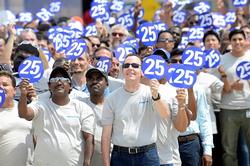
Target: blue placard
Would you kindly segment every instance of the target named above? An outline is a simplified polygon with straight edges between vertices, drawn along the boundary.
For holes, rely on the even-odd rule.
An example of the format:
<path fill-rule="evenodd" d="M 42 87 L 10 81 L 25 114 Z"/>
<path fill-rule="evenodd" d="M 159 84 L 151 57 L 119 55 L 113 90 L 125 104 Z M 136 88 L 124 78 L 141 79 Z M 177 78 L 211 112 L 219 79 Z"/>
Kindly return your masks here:
<path fill-rule="evenodd" d="M 214 27 L 219 28 L 225 28 L 226 26 L 225 16 L 220 13 L 214 13 L 213 16 L 213 23 Z"/>
<path fill-rule="evenodd" d="M 25 78 L 29 79 L 29 82 L 32 83 L 39 81 L 42 77 L 44 72 L 44 69 L 43 64 L 40 58 L 34 56 L 30 56 L 30 57 L 24 60 L 20 65 L 18 69 L 18 73 L 20 78 Z"/>
<path fill-rule="evenodd" d="M 42 50 L 48 62 L 51 60 L 52 56 L 52 55 L 48 49 L 46 48 L 42 48 Z"/>
<path fill-rule="evenodd" d="M 239 63 L 236 68 L 236 73 L 238 77 L 244 80 L 250 80 L 250 61 L 243 61 Z"/>
<path fill-rule="evenodd" d="M 4 89 L 0 87 L 0 109 L 2 107 L 5 101 L 6 97 L 5 94 L 6 96 L 5 91 Z"/>
<path fill-rule="evenodd" d="M 19 12 L 18 18 L 17 18 L 19 22 L 25 22 L 23 23 L 31 22 L 33 20 L 33 16 L 31 12 L 21 12 L 20 14 Z"/>
<path fill-rule="evenodd" d="M 198 21 L 201 27 L 206 28 L 204 29 L 211 28 L 213 24 L 213 18 L 211 14 L 212 13 L 205 13 L 198 16 Z"/>
<path fill-rule="evenodd" d="M 146 78 L 151 79 L 155 78 L 155 79 L 159 80 L 166 77 L 167 71 L 168 70 L 167 67 L 166 61 L 160 56 L 156 55 L 152 55 L 145 58 L 144 59 L 142 63 L 142 70 Z"/>
<path fill-rule="evenodd" d="M 110 7 L 111 12 L 119 12 L 123 10 L 124 6 L 124 2 L 119 0 L 113 0 Z"/>
<path fill-rule="evenodd" d="M 97 34 L 97 30 L 95 24 L 96 23 L 93 23 L 89 24 L 89 25 L 85 27 L 84 32 L 84 36 L 88 37 L 89 36 L 96 36 Z"/>
<path fill-rule="evenodd" d="M 192 26 L 194 27 L 190 28 L 187 34 L 189 41 L 194 42 L 192 41 L 202 40 L 204 35 L 204 28 L 203 28 L 199 26 Z"/>
<path fill-rule="evenodd" d="M 144 23 L 139 26 L 137 30 L 137 38 L 139 38 L 142 43 L 146 46 L 151 46 L 155 45 L 157 38 L 157 34 L 158 32 L 153 23 L 151 23 L 147 22 L 149 23 Z"/>
<path fill-rule="evenodd" d="M 180 44 L 178 46 L 179 49 L 185 49 L 189 41 L 188 36 L 185 34 L 183 34 L 181 40 Z"/>
<path fill-rule="evenodd" d="M 129 37 L 122 43 L 125 44 L 132 45 L 138 52 L 139 46 L 139 42 L 136 38 L 130 37 Z"/>
<path fill-rule="evenodd" d="M 106 10 L 107 12 L 106 5 L 104 4 L 92 3 L 91 7 L 90 12 L 91 17 L 95 19 L 100 18 L 105 16 Z"/>
<path fill-rule="evenodd" d="M 175 87 L 180 88 L 192 88 L 195 83 L 197 79 L 196 71 L 191 67 L 183 64 L 171 64 L 169 67 L 167 75 L 167 79 L 169 83 L 170 84 Z"/>
<path fill-rule="evenodd" d="M 103 56 L 100 56 L 100 58 L 96 64 L 96 66 L 95 67 L 103 69 L 104 71 L 108 73 L 111 67 L 111 59 L 107 57 Z"/>
<path fill-rule="evenodd" d="M 115 56 L 120 63 L 122 64 L 124 62 L 125 58 L 128 54 L 132 54 L 136 53 L 136 51 L 131 45 L 125 44 L 121 44 L 123 45 L 120 45 L 116 48 L 114 52 L 115 54 Z"/>
<path fill-rule="evenodd" d="M 173 19 L 174 24 L 179 25 L 181 24 L 186 20 L 187 16 L 187 12 L 185 11 L 178 11 L 178 10 L 174 12 Z"/>
<path fill-rule="evenodd" d="M 246 5 L 248 1 L 249 0 L 233 0 L 233 5 L 236 7 L 241 7 L 246 6 Z"/>
<path fill-rule="evenodd" d="M 58 1 L 53 1 L 55 2 L 51 2 L 49 5 L 49 11 L 52 13 L 56 13 L 60 12 L 60 11 L 62 7 L 62 2 Z"/>
<path fill-rule="evenodd" d="M 156 22 L 154 24 L 158 32 L 167 30 L 168 28 L 167 24 L 164 23 L 160 21 Z"/>
<path fill-rule="evenodd" d="M 234 10 L 233 12 L 232 10 L 228 12 L 227 12 L 225 16 L 225 20 L 227 24 L 231 24 L 235 23 L 236 19 L 236 15 Z"/>
<path fill-rule="evenodd" d="M 207 68 L 214 68 L 218 67 L 220 63 L 220 59 L 221 55 L 219 51 L 212 49 L 208 49 L 210 50 L 205 50 L 204 52 L 205 60 L 204 67 Z"/>
<path fill-rule="evenodd" d="M 36 13 L 36 17 L 37 16 L 39 20 L 44 21 L 49 21 L 53 15 L 51 12 L 44 8 L 40 9 L 40 11 Z"/>
<path fill-rule="evenodd" d="M 202 68 L 205 60 L 205 57 L 203 51 L 202 52 L 201 48 L 196 47 L 192 46 L 193 47 L 189 47 L 183 52 L 182 57 L 182 62 L 183 64 L 190 65 L 194 70 Z"/>
<path fill-rule="evenodd" d="M 132 28 L 134 25 L 134 19 L 130 13 L 124 13 L 126 14 L 122 14 L 117 20 L 117 24 L 121 24 L 125 26 L 126 27 L 128 28 L 126 29 L 130 29 L 128 30 L 132 29 Z"/>
<path fill-rule="evenodd" d="M 195 14 L 199 15 L 200 14 L 207 13 L 211 12 L 211 8 L 208 2 L 201 2 L 197 3 L 194 7 L 194 10 Z"/>
<path fill-rule="evenodd" d="M 67 59 L 72 60 L 74 60 L 80 56 L 86 51 L 87 45 L 84 39 L 75 39 L 77 40 L 72 40 L 71 44 L 70 45 L 66 51 L 65 53 L 67 58 Z"/>

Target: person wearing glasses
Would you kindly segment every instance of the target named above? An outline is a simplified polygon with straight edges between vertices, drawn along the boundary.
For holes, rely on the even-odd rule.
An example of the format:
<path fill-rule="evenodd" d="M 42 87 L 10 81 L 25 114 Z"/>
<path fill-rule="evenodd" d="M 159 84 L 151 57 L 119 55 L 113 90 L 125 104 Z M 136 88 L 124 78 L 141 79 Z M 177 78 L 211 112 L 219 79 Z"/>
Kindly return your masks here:
<path fill-rule="evenodd" d="M 157 49 L 162 48 L 169 52 L 170 53 L 171 53 L 175 45 L 175 41 L 173 35 L 171 34 L 173 33 L 168 30 L 163 30 L 165 31 L 160 31 L 158 34 L 157 42 L 155 46 Z"/>
<path fill-rule="evenodd" d="M 159 166 L 159 159 L 156 148 L 157 132 L 157 117 L 168 118 L 170 114 L 167 102 L 161 98 L 159 91 L 159 82 L 155 79 L 151 80 L 150 87 L 140 83 L 142 75 L 141 66 L 141 58 L 136 54 L 131 54 L 126 57 L 122 67 L 125 81 L 125 84 L 109 95 L 104 102 L 102 117 L 102 124 L 103 128 L 101 144 L 102 148 L 102 153 L 104 166 L 128 166 L 132 165 L 145 166 Z M 110 159 L 110 147 L 111 142 L 114 144 Z"/>
<path fill-rule="evenodd" d="M 62 67 L 57 67 L 51 72 L 48 84 L 51 95 L 49 98 L 42 100 L 38 100 L 27 105 L 27 96 L 29 96 L 29 92 L 27 90 L 27 86 L 29 83 L 27 79 L 22 80 L 20 87 L 21 95 L 18 104 L 18 111 L 20 117 L 33 122 L 34 135 L 34 139 L 36 142 L 36 147 L 34 153 L 34 165 L 52 165 L 75 166 L 90 165 L 94 147 L 94 123 L 95 119 L 93 111 L 87 104 L 78 100 L 68 98 L 72 88 L 72 83 L 70 74 Z"/>
<path fill-rule="evenodd" d="M 118 25 L 114 25 L 111 29 L 110 42 L 111 40 L 111 47 L 114 49 L 121 44 L 122 44 L 122 42 L 126 40 L 126 39 L 129 35 L 129 33 L 127 29 L 122 25 L 120 24 L 116 24 Z"/>

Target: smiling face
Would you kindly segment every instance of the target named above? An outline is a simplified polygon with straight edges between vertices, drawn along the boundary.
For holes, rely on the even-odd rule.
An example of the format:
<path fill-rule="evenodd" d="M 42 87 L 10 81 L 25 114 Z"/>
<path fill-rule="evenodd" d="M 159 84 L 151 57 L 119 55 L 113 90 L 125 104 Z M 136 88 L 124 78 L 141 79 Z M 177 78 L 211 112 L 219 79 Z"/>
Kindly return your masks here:
<path fill-rule="evenodd" d="M 48 82 L 50 93 L 51 91 L 52 98 L 57 97 L 61 98 L 62 97 L 67 97 L 69 94 L 71 90 L 71 83 L 68 81 L 63 79 L 65 77 L 60 73 L 56 74 L 51 80 L 50 78 L 49 84 Z M 63 78 L 58 80 L 54 79 L 53 78 L 55 78 Z"/>
<path fill-rule="evenodd" d="M 236 53 L 241 53 L 245 51 L 245 48 L 246 40 L 243 35 L 238 33 L 238 34 L 233 35 L 230 41 L 232 46 L 232 51 Z"/>
<path fill-rule="evenodd" d="M 140 79 L 142 75 L 141 66 L 141 59 L 140 61 L 139 57 L 132 55 L 134 56 L 128 56 L 125 60 L 123 66 L 123 73 L 125 80 L 125 82 L 135 81 L 140 82 Z"/>
<path fill-rule="evenodd" d="M 78 58 L 77 58 L 73 61 L 72 61 L 70 65 L 71 69 L 71 72 L 75 74 L 76 73 L 84 73 L 89 68 L 89 64 L 90 64 L 88 59 L 87 56 L 88 55 L 83 54 L 83 55 Z"/>
<path fill-rule="evenodd" d="M 220 43 L 218 39 L 217 40 L 216 36 L 212 35 L 208 35 L 205 40 L 205 44 L 204 42 L 205 46 L 205 49 L 213 49 L 218 50 L 220 47 Z"/>

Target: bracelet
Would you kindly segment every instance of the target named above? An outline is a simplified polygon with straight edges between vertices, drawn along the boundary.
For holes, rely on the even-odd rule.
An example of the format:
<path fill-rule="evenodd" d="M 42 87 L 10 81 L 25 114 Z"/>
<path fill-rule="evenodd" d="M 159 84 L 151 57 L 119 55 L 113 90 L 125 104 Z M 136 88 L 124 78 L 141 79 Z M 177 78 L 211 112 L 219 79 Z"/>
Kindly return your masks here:
<path fill-rule="evenodd" d="M 161 98 L 159 92 L 158 95 L 155 99 L 152 95 L 152 100 L 155 101 L 159 100 Z"/>

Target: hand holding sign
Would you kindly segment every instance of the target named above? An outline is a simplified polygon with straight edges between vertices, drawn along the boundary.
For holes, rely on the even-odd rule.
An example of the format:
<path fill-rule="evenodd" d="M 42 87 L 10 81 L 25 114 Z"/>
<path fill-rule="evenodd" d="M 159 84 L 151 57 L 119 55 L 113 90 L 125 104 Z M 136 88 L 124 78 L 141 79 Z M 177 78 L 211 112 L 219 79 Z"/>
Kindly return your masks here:
<path fill-rule="evenodd" d="M 189 65 L 192 66 L 193 70 L 200 69 L 202 66 L 203 68 L 204 60 L 205 62 L 205 57 L 202 50 L 200 49 L 202 48 L 195 47 L 193 46 L 188 48 L 183 52 L 182 56 L 182 60 L 183 64 Z"/>
<path fill-rule="evenodd" d="M 29 79 L 31 83 L 39 81 L 42 77 L 44 72 L 43 64 L 40 58 L 34 56 L 30 56 L 30 57 L 24 60 L 20 65 L 18 69 L 18 73 L 20 78 L 25 78 Z"/>
<path fill-rule="evenodd" d="M 193 69 L 192 67 L 186 65 L 180 64 L 171 64 L 171 65 L 168 70 L 167 77 L 168 83 L 175 87 L 182 88 L 192 88 L 196 81 L 197 77 L 196 73 Z"/>
<path fill-rule="evenodd" d="M 143 60 L 142 66 L 142 70 L 146 78 L 151 79 L 155 78 L 155 79 L 159 80 L 166 77 L 167 70 L 167 66 L 166 61 L 160 56 L 156 55 L 152 55 L 147 57 Z"/>
<path fill-rule="evenodd" d="M 244 61 L 240 63 L 239 63 L 236 68 L 236 73 L 238 77 L 244 80 L 250 80 L 250 61 Z"/>
<path fill-rule="evenodd" d="M 218 67 L 218 66 L 220 63 L 220 56 L 221 56 L 219 52 L 219 51 L 211 49 L 209 50 L 205 50 L 204 53 L 205 58 L 204 67 L 207 68 L 214 68 Z"/>
<path fill-rule="evenodd" d="M 0 87 L 0 109 L 2 107 L 5 101 L 6 97 L 5 94 L 6 96 L 5 91 L 4 89 Z"/>

